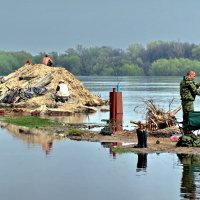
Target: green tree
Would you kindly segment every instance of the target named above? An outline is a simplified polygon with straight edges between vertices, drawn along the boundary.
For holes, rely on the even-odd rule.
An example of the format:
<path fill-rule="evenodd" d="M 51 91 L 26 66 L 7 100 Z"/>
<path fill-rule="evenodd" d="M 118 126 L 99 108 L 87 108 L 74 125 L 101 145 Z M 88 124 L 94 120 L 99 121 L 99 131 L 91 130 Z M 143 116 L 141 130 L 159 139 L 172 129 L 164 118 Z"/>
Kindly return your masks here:
<path fill-rule="evenodd" d="M 59 57 L 58 61 L 59 65 L 64 67 L 69 71 L 74 74 L 79 74 L 80 66 L 80 57 L 78 55 L 73 53 L 68 53 L 70 54 L 64 54 Z"/>
<path fill-rule="evenodd" d="M 189 70 L 193 70 L 198 74 L 196 75 L 200 75 L 200 61 L 187 59 L 183 58 L 178 58 L 180 59 L 174 58 L 176 59 L 160 59 L 152 63 L 150 70 L 150 74 L 155 76 L 159 75 L 166 76 L 174 76 L 185 75 Z"/>
<path fill-rule="evenodd" d="M 132 44 L 134 45 L 130 45 L 127 50 L 128 58 L 130 58 L 131 62 L 138 65 L 138 66 L 142 66 L 143 64 L 142 55 L 144 54 L 145 50 L 145 49 L 142 45 L 138 44 Z"/>
<path fill-rule="evenodd" d="M 132 64 L 125 64 L 121 67 L 120 71 L 120 75 L 123 76 L 139 76 L 144 75 L 143 69 L 142 69 L 136 65 Z"/>
<path fill-rule="evenodd" d="M 199 61 L 200 57 L 200 45 L 197 46 L 192 49 L 192 54 L 193 58 L 198 59 Z"/>

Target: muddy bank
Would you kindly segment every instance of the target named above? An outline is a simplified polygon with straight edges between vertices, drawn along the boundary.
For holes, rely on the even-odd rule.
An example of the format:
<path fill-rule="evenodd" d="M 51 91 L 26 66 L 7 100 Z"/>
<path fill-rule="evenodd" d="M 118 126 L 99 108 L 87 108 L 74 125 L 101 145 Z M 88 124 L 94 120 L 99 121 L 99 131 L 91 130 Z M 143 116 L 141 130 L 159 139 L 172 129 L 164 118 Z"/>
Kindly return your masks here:
<path fill-rule="evenodd" d="M 147 141 L 148 147 L 146 148 L 134 148 L 134 145 L 136 145 L 138 141 L 137 136 L 135 131 L 126 131 L 116 132 L 110 136 L 105 136 L 95 132 L 84 131 L 84 133 L 74 137 L 70 137 L 71 139 L 75 139 L 83 141 L 99 142 L 104 143 L 108 142 L 109 144 L 109 148 L 119 148 L 119 147 L 124 149 L 125 151 L 139 153 L 170 153 L 191 154 L 200 154 L 200 148 L 196 147 L 176 147 L 176 145 L 177 141 L 174 141 L 170 140 L 171 132 L 169 131 L 166 136 L 167 128 L 162 136 L 161 131 L 160 129 L 159 134 L 155 134 L 158 135 L 154 137 L 155 133 L 153 134 L 149 133 L 148 136 Z M 175 132 L 179 132 L 178 128 L 174 128 Z"/>
<path fill-rule="evenodd" d="M 123 130 L 125 131 L 116 132 L 110 136 L 101 135 L 98 131 L 83 130 L 77 129 L 75 123 L 73 126 L 68 124 L 68 125 L 64 124 L 58 127 L 47 127 L 33 128 L 21 127 L 9 124 L 3 123 L 1 121 L 1 127 L 7 129 L 13 136 L 26 142 L 30 142 L 30 141 L 44 144 L 54 140 L 67 139 L 82 141 L 96 142 L 100 142 L 108 145 L 110 149 L 121 147 L 129 152 L 142 153 L 169 153 L 196 154 L 200 154 L 200 148 L 194 147 L 176 147 L 176 141 L 169 140 L 172 132 L 176 132 L 180 131 L 176 127 L 168 129 L 164 129 L 161 135 L 161 129 L 157 135 L 150 133 L 149 132 L 147 140 L 148 146 L 147 148 L 133 148 L 137 143 L 137 136 L 135 131 L 129 131 Z"/>

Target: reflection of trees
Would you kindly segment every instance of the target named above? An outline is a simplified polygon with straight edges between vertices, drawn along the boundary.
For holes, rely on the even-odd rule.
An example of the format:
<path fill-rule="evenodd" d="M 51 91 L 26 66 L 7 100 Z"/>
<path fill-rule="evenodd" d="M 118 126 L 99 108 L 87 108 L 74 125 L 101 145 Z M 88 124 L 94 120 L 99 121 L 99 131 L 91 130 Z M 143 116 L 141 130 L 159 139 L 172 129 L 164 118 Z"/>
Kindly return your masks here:
<path fill-rule="evenodd" d="M 31 129 L 24 127 L 24 128 L 13 125 L 9 124 L 11 125 L 7 125 L 3 128 L 6 128 L 11 135 L 15 138 L 19 139 L 23 141 L 27 144 L 29 145 L 34 144 L 38 144 L 42 146 L 42 148 L 46 154 L 46 155 L 49 154 L 52 148 L 53 144 L 53 137 L 44 133 L 40 132 L 40 130 L 34 129 L 35 130 Z"/>
<path fill-rule="evenodd" d="M 200 188 L 199 184 L 200 178 L 199 180 L 200 166 L 200 155 L 196 155 L 180 154 L 176 154 L 183 165 L 183 169 L 181 187 L 181 198 L 186 199 L 194 200 L 196 199 L 200 199 Z"/>
<path fill-rule="evenodd" d="M 82 123 L 86 121 L 87 121 L 87 115 L 83 114 L 78 114 L 78 113 L 73 115 L 67 116 L 49 116 L 47 117 L 53 120 L 60 121 L 58 122 L 71 123 Z"/>

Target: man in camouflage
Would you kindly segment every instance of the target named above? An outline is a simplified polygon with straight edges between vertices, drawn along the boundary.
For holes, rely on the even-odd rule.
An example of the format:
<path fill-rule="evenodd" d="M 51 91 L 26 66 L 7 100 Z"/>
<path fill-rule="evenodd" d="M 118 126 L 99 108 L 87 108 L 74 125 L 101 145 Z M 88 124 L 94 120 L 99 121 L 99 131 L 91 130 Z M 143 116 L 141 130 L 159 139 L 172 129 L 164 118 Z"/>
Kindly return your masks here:
<path fill-rule="evenodd" d="M 196 95 L 199 95 L 200 97 L 200 90 L 198 90 L 200 83 L 197 83 L 197 85 L 194 81 L 196 74 L 194 71 L 188 71 L 186 76 L 184 76 L 182 81 L 180 83 L 180 94 L 182 102 L 183 118 L 183 128 L 184 132 L 186 131 L 186 127 L 188 120 L 188 112 L 190 111 L 194 111 L 194 102 Z"/>

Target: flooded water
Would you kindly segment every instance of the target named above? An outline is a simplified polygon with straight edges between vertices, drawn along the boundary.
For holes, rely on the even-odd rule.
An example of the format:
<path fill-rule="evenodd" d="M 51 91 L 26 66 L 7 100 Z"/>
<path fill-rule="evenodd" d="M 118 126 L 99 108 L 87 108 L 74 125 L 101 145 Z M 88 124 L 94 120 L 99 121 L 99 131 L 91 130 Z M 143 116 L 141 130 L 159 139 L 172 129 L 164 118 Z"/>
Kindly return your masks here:
<path fill-rule="evenodd" d="M 0 134 L 0 199 L 7 200 L 12 200 L 16 199 L 25 200 L 56 200 L 54 199 L 64 200 L 68 199 L 73 200 L 91 200 L 114 199 L 118 200 L 125 199 L 150 200 L 160 199 L 164 200 L 191 199 L 200 199 L 200 194 L 199 185 L 200 159 L 200 155 L 181 155 L 162 153 L 164 154 L 136 154 L 132 153 L 120 154 L 113 154 L 110 149 L 111 143 L 99 143 L 71 141 L 66 139 L 61 141 L 53 141 L 50 151 L 46 152 L 42 143 L 27 135 L 20 136 L 1 129 Z"/>
<path fill-rule="evenodd" d="M 143 121 L 145 120 L 146 108 L 144 101 L 149 99 L 153 99 L 154 103 L 166 111 L 172 110 L 180 106 L 181 104 L 179 93 L 179 84 L 182 78 L 183 77 L 119 77 L 97 77 L 92 76 L 88 77 L 77 77 L 91 93 L 99 96 L 103 99 L 109 99 L 109 94 L 116 86 L 119 82 L 121 90 L 123 99 L 123 128 L 130 130 L 134 127 L 130 124 L 130 120 L 139 121 L 139 120 Z M 98 112 L 93 114 L 87 115 L 76 115 L 68 117 L 60 117 L 60 120 L 73 123 L 74 122 L 93 123 L 97 123 L 102 124 L 102 119 L 109 119 L 109 112 L 102 112 Z M 199 96 L 197 97 L 195 103 L 195 109 L 200 110 Z M 176 116 L 180 122 L 182 119 L 182 113 L 183 112 L 179 111 Z M 198 76 L 197 79 L 198 82 Z"/>
<path fill-rule="evenodd" d="M 100 200 L 104 199 L 127 200 L 131 199 L 142 200 L 155 200 L 200 199 L 200 155 L 181 155 L 164 153 L 160 154 L 136 154 L 132 153 L 120 154 L 116 154 L 111 151 L 112 143 L 103 143 L 72 141 L 67 139 L 59 140 L 52 140 L 47 137 L 38 137 L 24 134 L 20 134 L 13 130 L 0 129 L 0 199 L 5 200 L 12 200 L 16 199 L 23 200 L 64 200 L 68 199 L 73 200 Z M 180 105 L 179 94 L 179 82 L 182 77 L 124 77 L 120 78 L 96 77 L 78 77 L 92 93 L 99 95 L 104 99 L 109 99 L 109 94 L 119 81 L 123 94 L 124 122 L 127 128 L 131 128 L 129 121 L 143 119 L 143 112 L 134 113 L 134 107 L 138 106 L 144 99 L 153 98 L 163 107 L 168 109 L 169 100 L 174 99 L 173 109 Z M 101 119 L 105 119 L 109 117 L 109 113 L 96 112 L 96 114 L 88 115 L 77 115 L 58 119 L 70 122 L 91 122 L 101 123 Z M 182 117 L 180 112 L 177 117 Z"/>

